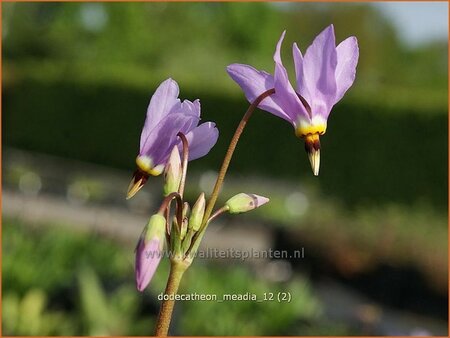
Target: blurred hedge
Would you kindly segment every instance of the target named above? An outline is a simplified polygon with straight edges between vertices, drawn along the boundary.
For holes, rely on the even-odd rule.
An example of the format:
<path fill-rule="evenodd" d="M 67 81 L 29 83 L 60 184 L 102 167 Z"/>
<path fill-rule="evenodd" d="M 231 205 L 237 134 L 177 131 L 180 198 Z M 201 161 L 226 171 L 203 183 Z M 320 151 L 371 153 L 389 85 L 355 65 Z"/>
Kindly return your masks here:
<path fill-rule="evenodd" d="M 326 194 L 340 198 L 349 205 L 391 201 L 404 203 L 425 202 L 440 208 L 447 208 L 447 119 L 444 111 L 439 110 L 401 109 L 370 103 L 364 104 L 345 99 L 333 109 L 326 135 L 322 139 L 322 160 L 320 177 L 316 181 Z M 24 80 L 5 88 L 3 96 L 3 140 L 6 145 L 133 170 L 139 137 L 149 99 L 154 88 L 147 91 L 116 86 L 79 85 L 68 80 L 51 83 L 43 83 L 30 80 Z M 260 111 L 255 114 L 243 136 L 233 159 L 231 170 L 243 176 L 251 173 L 295 179 L 311 179 L 309 164 L 303 148 L 303 142 L 295 137 L 292 128 L 287 122 Z M 220 131 L 219 143 L 208 156 L 192 163 L 192 170 L 217 169 L 233 132 L 247 106 L 245 99 L 199 92 L 193 92 L 181 87 L 181 98 L 201 98 L 203 121 L 211 120 L 216 122 Z"/>

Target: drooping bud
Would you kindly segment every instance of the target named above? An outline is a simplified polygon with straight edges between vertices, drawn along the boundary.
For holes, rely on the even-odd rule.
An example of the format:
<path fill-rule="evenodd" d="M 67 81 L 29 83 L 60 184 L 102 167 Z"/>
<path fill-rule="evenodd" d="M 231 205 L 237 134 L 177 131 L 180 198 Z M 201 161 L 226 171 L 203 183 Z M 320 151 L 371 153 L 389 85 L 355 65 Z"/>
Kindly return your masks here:
<path fill-rule="evenodd" d="M 228 200 L 225 204 L 229 209 L 227 210 L 232 214 L 243 213 L 254 209 L 259 207 L 269 202 L 268 198 L 254 194 L 241 193 L 234 196 Z"/>
<path fill-rule="evenodd" d="M 165 240 L 166 220 L 162 215 L 154 214 L 150 219 L 139 239 L 136 249 L 135 266 L 136 285 L 138 290 L 142 292 L 147 286 L 151 280 L 160 262 L 163 252 L 164 244 Z"/>
<path fill-rule="evenodd" d="M 193 231 L 198 231 L 201 225 L 203 218 L 205 210 L 205 206 L 206 202 L 204 193 L 201 193 L 201 194 L 196 202 L 193 207 L 189 221 L 189 228 L 195 230 Z"/>
<path fill-rule="evenodd" d="M 165 176 L 164 195 L 166 196 L 173 192 L 177 192 L 179 188 L 182 176 L 182 168 L 181 161 L 178 148 L 176 145 L 172 150 L 172 151 L 165 169 Z"/>
<path fill-rule="evenodd" d="M 313 134 L 309 134 L 305 136 L 305 149 L 308 155 L 312 170 L 314 175 L 318 177 L 320 165 L 320 140 L 319 135 L 320 134 L 317 133 Z"/>

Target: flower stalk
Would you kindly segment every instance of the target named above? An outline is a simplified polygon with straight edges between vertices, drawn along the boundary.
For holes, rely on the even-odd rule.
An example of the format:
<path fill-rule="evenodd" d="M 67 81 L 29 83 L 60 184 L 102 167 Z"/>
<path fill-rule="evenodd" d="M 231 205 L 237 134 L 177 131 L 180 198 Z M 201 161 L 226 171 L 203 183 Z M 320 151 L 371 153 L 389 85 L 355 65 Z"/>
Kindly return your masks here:
<path fill-rule="evenodd" d="M 209 217 L 208 223 L 212 222 L 213 220 L 222 214 L 229 211 L 229 207 L 228 206 L 224 206 L 214 212 L 210 218 Z"/>
<path fill-rule="evenodd" d="M 215 184 L 213 191 L 207 204 L 201 227 L 200 226 L 199 234 L 207 226 L 209 217 L 210 217 L 213 210 L 223 183 L 230 163 L 236 147 L 241 135 L 245 128 L 254 111 L 261 102 L 265 98 L 275 93 L 275 89 L 272 88 L 264 92 L 256 98 L 252 104 L 251 104 L 241 120 L 231 140 L 220 170 L 217 178 Z"/>
<path fill-rule="evenodd" d="M 179 188 L 178 191 L 182 199 L 183 196 L 186 178 L 189 155 L 189 144 L 187 139 L 185 135 L 181 132 L 180 132 L 176 135 L 181 138 L 182 144 L 182 175 Z"/>
<path fill-rule="evenodd" d="M 168 218 L 169 213 L 170 205 L 173 199 L 176 199 L 177 203 L 176 214 L 176 218 L 179 225 L 181 225 L 181 224 L 183 217 L 183 202 L 181 197 L 179 193 L 175 192 L 173 192 L 168 195 L 163 201 L 158 211 L 159 214 L 163 214 L 166 215 L 166 219 L 169 220 L 169 216 Z"/>
<path fill-rule="evenodd" d="M 168 331 L 169 329 L 175 302 L 174 297 L 177 293 L 182 277 L 189 265 L 179 261 L 173 260 L 172 259 L 171 264 L 170 271 L 166 287 L 164 294 L 167 297 L 162 301 L 157 321 L 155 335 L 164 337 L 168 335 Z"/>

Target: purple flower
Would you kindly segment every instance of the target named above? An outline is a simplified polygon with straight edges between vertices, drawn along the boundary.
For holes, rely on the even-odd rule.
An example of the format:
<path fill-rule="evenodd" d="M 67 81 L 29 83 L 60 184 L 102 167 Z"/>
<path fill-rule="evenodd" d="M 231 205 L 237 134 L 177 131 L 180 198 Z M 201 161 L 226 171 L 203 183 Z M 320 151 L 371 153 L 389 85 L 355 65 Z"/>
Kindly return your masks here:
<path fill-rule="evenodd" d="M 218 131 L 213 122 L 207 122 L 198 126 L 200 119 L 200 101 L 196 100 L 192 102 L 188 100 L 180 101 L 178 84 L 173 79 L 167 79 L 159 86 L 151 99 L 147 110 L 147 114 L 143 129 L 141 134 L 139 154 L 136 159 L 137 169 L 134 175 L 128 191 L 127 198 L 131 198 L 144 184 L 150 175 L 157 176 L 163 172 L 173 147 L 177 144 L 182 150 L 181 139 L 176 135 L 180 132 L 186 136 L 189 144 L 189 160 L 193 160 L 206 155 L 215 144 L 218 137 Z"/>
<path fill-rule="evenodd" d="M 335 41 L 334 26 L 330 25 L 318 35 L 303 56 L 296 43 L 293 44 L 293 55 L 296 79 L 296 85 L 295 90 L 289 81 L 287 72 L 282 63 L 280 50 L 285 34 L 285 30 L 279 39 L 274 56 L 275 66 L 274 76 L 264 71 L 260 71 L 248 65 L 238 64 L 233 64 L 227 67 L 227 72 L 232 78 L 243 90 L 247 99 L 252 102 L 265 91 L 274 88 L 276 93 L 264 99 L 258 107 L 286 120 L 292 124 L 298 137 L 305 138 L 305 146 L 314 174 L 318 175 L 320 163 L 320 147 L 319 136 L 325 133 L 327 126 L 327 120 L 333 106 L 339 101 L 354 82 L 359 53 L 356 36 L 347 38 L 336 47 Z"/>

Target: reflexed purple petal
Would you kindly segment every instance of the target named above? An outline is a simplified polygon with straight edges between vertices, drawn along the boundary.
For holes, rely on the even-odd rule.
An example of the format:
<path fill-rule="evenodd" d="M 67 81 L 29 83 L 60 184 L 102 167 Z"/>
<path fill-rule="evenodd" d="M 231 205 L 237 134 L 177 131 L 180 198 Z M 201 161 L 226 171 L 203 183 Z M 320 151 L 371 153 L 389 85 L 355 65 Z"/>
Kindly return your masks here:
<path fill-rule="evenodd" d="M 335 72 L 337 64 L 337 56 L 335 42 L 334 28 L 331 24 L 319 34 L 315 39 L 312 44 L 307 50 L 303 59 L 303 76 L 301 80 L 299 88 L 301 92 L 300 93 L 307 101 L 311 106 L 313 114 L 317 114 L 321 115 L 326 119 L 334 103 L 336 92 L 336 83 Z M 302 92 L 302 88 L 307 88 L 307 91 Z"/>
<path fill-rule="evenodd" d="M 186 134 L 187 139 L 189 144 L 189 160 L 193 160 L 204 156 L 210 151 L 217 141 L 219 133 L 213 122 L 206 122 L 193 129 L 193 130 Z M 182 150 L 182 146 L 180 143 L 179 148 L 181 154 Z"/>
<path fill-rule="evenodd" d="M 140 155 L 146 155 L 152 158 L 154 165 L 165 164 L 169 156 L 172 149 L 177 143 L 179 139 L 177 135 L 180 132 L 187 133 L 198 123 L 199 119 L 197 116 L 180 113 L 173 113 L 163 118 L 160 122 L 152 131 L 141 150 Z"/>
<path fill-rule="evenodd" d="M 172 149 L 182 143 L 178 135 L 180 132 L 187 136 L 198 125 L 200 118 L 200 101 L 196 100 L 192 102 L 188 100 L 181 102 L 178 98 L 179 91 L 177 83 L 170 78 L 161 84 L 156 91 L 151 100 L 148 110 L 145 124 L 141 134 L 140 147 L 139 153 L 136 159 L 136 164 L 140 172 L 145 173 L 146 177 L 149 175 L 158 176 L 165 170 Z M 217 140 L 218 132 L 216 128 L 212 125 L 211 130 L 205 129 L 204 134 L 197 136 L 191 140 L 193 143 L 193 148 L 190 159 L 197 158 L 206 154 L 210 150 Z M 128 198 L 132 197 L 142 186 L 146 182 L 142 180 L 137 181 L 134 179 L 131 184 L 127 194 Z"/>
<path fill-rule="evenodd" d="M 140 144 L 140 148 L 142 149 L 150 133 L 159 123 L 163 118 L 167 116 L 175 106 L 180 105 L 180 101 L 178 98 L 179 92 L 179 88 L 177 83 L 173 80 L 169 78 L 160 84 L 156 90 L 150 101 L 147 111 L 147 113 L 143 129 L 141 135 Z"/>
<path fill-rule="evenodd" d="M 181 105 L 176 111 L 176 113 L 180 113 L 191 117 L 191 123 L 185 124 L 181 130 L 180 131 L 185 135 L 189 132 L 196 127 L 200 119 L 200 102 L 198 99 L 193 102 L 192 102 L 188 100 L 184 100 Z"/>
<path fill-rule="evenodd" d="M 162 256 L 160 243 L 159 239 L 155 238 L 146 243 L 143 239 L 140 240 L 136 249 L 135 265 L 135 269 L 136 285 L 138 290 L 142 292 L 147 286 L 151 280 L 160 262 Z"/>
<path fill-rule="evenodd" d="M 358 62 L 359 52 L 358 45 L 356 37 L 352 36 L 343 41 L 338 45 L 336 49 L 337 53 L 337 65 L 335 74 L 337 87 L 337 91 L 335 100 L 334 104 L 342 98 L 346 91 L 350 88 L 354 81 L 356 73 L 356 67 Z"/>
<path fill-rule="evenodd" d="M 303 105 L 289 81 L 288 75 L 286 70 L 282 63 L 281 56 L 281 47 L 286 31 L 284 31 L 281 36 L 277 44 L 273 58 L 275 62 L 274 84 L 275 92 L 273 99 L 283 110 L 286 113 L 290 116 L 290 119 L 293 124 L 298 122 L 299 116 L 309 121 L 310 117 L 306 109 Z"/>
<path fill-rule="evenodd" d="M 309 101 L 310 95 L 308 89 L 305 85 L 305 83 L 303 73 L 303 56 L 297 44 L 295 42 L 293 45 L 293 57 L 295 69 L 296 79 L 296 92 L 300 94 L 307 101 L 310 106 L 310 99 Z"/>
<path fill-rule="evenodd" d="M 183 113 L 188 114 L 194 115 L 198 117 L 200 117 L 200 100 L 198 99 L 193 102 L 192 102 L 188 100 L 184 100 L 181 104 L 180 109 Z"/>
<path fill-rule="evenodd" d="M 266 72 L 257 70 L 249 65 L 237 64 L 232 64 L 227 67 L 227 71 L 230 76 L 242 89 L 247 99 L 252 104 L 256 98 L 264 92 L 270 89 L 274 88 L 274 81 L 273 76 Z M 265 110 L 275 115 L 288 121 L 291 121 L 290 116 L 284 112 L 282 108 L 273 100 L 273 94 L 263 100 L 258 106 L 259 109 Z"/>

